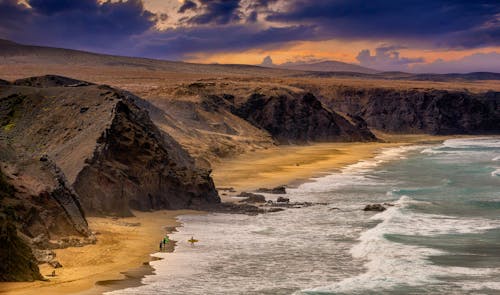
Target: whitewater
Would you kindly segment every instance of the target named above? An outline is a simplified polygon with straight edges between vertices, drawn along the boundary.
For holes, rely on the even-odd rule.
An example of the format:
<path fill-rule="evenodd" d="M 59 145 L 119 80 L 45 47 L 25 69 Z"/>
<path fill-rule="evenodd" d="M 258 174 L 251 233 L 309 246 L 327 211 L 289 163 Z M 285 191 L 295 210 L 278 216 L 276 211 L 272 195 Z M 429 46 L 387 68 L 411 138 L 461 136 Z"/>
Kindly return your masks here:
<path fill-rule="evenodd" d="M 413 146 L 385 149 L 377 157 L 351 165 L 338 172 L 314 179 L 295 188 L 289 188 L 287 197 L 294 201 L 307 201 L 327 204 L 255 216 L 221 214 L 189 215 L 180 217 L 182 225 L 170 238 L 179 241 L 174 253 L 154 253 L 153 256 L 164 259 L 151 262 L 155 272 L 142 279 L 143 286 L 114 291 L 106 294 L 387 294 L 500 294 L 500 137 L 485 137 L 481 138 L 447 140 L 442 144 Z M 362 211 L 364 205 L 372 203 L 386 203 L 387 210 L 379 213 Z M 194 247 L 185 241 L 194 235 L 200 242 Z M 265 195 L 269 199 L 275 199 L 277 195 Z"/>

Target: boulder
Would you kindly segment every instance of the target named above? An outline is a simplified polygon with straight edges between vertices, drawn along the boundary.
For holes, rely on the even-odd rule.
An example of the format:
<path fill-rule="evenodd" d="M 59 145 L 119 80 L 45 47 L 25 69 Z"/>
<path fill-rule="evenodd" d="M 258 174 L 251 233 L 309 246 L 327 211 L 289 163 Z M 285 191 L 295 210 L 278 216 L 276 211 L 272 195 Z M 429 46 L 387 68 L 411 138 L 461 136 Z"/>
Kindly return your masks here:
<path fill-rule="evenodd" d="M 277 200 L 277 202 L 282 203 L 287 203 L 291 200 L 288 198 L 282 197 L 278 197 Z"/>
<path fill-rule="evenodd" d="M 285 186 L 277 186 L 279 187 L 271 188 L 272 189 L 264 188 L 259 188 L 256 192 L 262 193 L 275 194 L 286 194 L 286 190 Z"/>
<path fill-rule="evenodd" d="M 364 207 L 363 211 L 372 211 L 381 212 L 386 210 L 386 209 L 383 205 L 379 204 L 369 204 Z"/>
<path fill-rule="evenodd" d="M 265 203 L 266 201 L 265 197 L 263 195 L 250 193 L 246 192 L 243 192 L 238 195 L 238 197 L 246 198 L 245 199 L 240 201 L 240 202 L 251 203 Z"/>
<path fill-rule="evenodd" d="M 61 268 L 62 266 L 60 262 L 56 260 L 51 260 L 53 261 L 49 261 L 48 264 L 52 266 L 54 268 Z"/>

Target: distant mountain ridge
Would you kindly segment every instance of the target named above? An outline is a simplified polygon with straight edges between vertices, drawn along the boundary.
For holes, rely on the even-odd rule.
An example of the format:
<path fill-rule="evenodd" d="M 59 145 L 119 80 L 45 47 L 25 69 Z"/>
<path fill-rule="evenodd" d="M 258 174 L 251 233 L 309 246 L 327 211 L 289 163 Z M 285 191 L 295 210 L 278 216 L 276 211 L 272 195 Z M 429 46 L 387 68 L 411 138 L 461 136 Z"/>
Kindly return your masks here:
<path fill-rule="evenodd" d="M 346 77 L 370 79 L 429 81 L 459 81 L 466 80 L 470 81 L 481 80 L 500 80 L 500 73 L 486 72 L 477 72 L 461 74 L 452 73 L 448 74 L 417 74 L 401 72 L 383 72 L 353 64 L 336 61 L 327 61 L 307 63 L 287 63 L 275 66 L 235 64 L 205 64 L 136 57 L 132 57 L 95 53 L 77 50 L 21 44 L 0 38 L 0 57 L 4 65 L 31 64 L 48 65 L 60 65 L 69 66 L 73 65 L 88 66 L 124 67 L 143 68 L 149 70 L 191 74 L 208 73 L 218 75 L 234 75 L 272 77 Z"/>
<path fill-rule="evenodd" d="M 326 72 L 351 72 L 367 74 L 375 74 L 379 73 L 379 71 L 354 64 L 337 61 L 331 60 L 326 61 L 307 63 L 286 63 L 275 66 L 278 68 L 281 68 L 293 70 L 307 71 Z"/>

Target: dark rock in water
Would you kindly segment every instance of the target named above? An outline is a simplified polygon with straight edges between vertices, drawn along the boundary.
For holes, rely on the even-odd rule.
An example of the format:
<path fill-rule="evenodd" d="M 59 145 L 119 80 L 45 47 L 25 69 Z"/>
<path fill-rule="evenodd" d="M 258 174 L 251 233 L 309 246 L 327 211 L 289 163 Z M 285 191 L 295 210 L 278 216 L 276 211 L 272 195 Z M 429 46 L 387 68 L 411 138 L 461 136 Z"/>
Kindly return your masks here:
<path fill-rule="evenodd" d="M 224 191 L 233 192 L 233 193 L 237 191 L 232 187 L 219 187 L 221 188 L 217 188 L 217 190 Z"/>
<path fill-rule="evenodd" d="M 54 268 L 59 268 L 63 267 L 60 262 L 56 260 L 51 260 L 53 261 L 49 261 L 48 264 L 50 265 Z"/>
<path fill-rule="evenodd" d="M 264 188 L 259 188 L 256 192 L 262 193 L 275 194 L 286 194 L 286 190 L 285 186 L 277 186 L 279 187 L 271 188 L 272 189 Z"/>
<path fill-rule="evenodd" d="M 277 208 L 275 207 L 282 208 L 302 208 L 314 206 L 323 205 L 327 205 L 327 203 L 323 203 L 303 202 L 275 202 L 269 201 L 264 205 L 267 207 L 272 207 Z"/>
<path fill-rule="evenodd" d="M 288 198 L 282 197 L 278 197 L 277 200 L 278 203 L 286 203 L 290 202 L 290 199 Z"/>
<path fill-rule="evenodd" d="M 254 215 L 261 214 L 267 211 L 262 208 L 249 204 L 233 203 L 221 203 L 217 204 L 209 204 L 199 208 L 203 210 L 208 210 L 208 211 L 221 213 L 240 214 Z"/>
<path fill-rule="evenodd" d="M 386 210 L 386 209 L 383 205 L 379 204 L 369 204 L 364 207 L 363 211 L 374 211 L 381 212 Z"/>
<path fill-rule="evenodd" d="M 246 192 L 243 192 L 238 195 L 238 197 L 246 198 L 243 200 L 239 202 L 252 203 L 265 203 L 266 201 L 265 197 L 263 195 L 250 193 Z"/>
<path fill-rule="evenodd" d="M 272 208 L 267 209 L 266 213 L 271 213 L 284 211 L 286 209 L 276 207 L 272 207 Z"/>

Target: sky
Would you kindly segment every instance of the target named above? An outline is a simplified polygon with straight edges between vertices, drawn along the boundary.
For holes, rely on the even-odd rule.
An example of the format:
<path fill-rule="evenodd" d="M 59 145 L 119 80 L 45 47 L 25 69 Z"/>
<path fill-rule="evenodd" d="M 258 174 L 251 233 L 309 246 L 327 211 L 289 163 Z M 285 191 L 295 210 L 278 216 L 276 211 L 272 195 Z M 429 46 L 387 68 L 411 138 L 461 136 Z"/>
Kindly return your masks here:
<path fill-rule="evenodd" d="M 432 72 L 436 73 L 486 71 L 500 72 L 500 0 L 494 0 L 301 0 L 57 0 L 0 0 L 0 37 L 21 43 L 77 49 L 102 53 L 207 63 L 226 63 L 259 64 L 269 55 L 275 64 L 311 62 L 333 60 L 353 63 L 383 71 Z"/>

